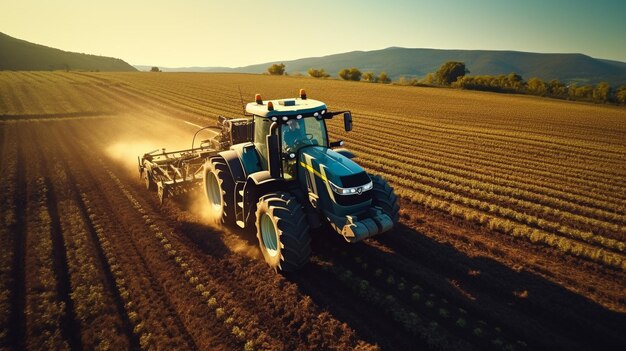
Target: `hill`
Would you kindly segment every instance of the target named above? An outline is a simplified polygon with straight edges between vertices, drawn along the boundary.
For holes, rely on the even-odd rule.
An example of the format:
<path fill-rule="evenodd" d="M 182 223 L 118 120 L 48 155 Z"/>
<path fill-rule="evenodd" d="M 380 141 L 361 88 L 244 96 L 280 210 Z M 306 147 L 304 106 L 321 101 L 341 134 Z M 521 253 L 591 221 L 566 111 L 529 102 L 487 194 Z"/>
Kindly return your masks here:
<path fill-rule="evenodd" d="M 471 50 L 447 50 L 391 47 L 382 50 L 366 51 L 356 51 L 319 57 L 311 57 L 288 61 L 283 61 L 289 74 L 300 73 L 305 74 L 309 68 L 322 68 L 334 77 L 341 68 L 356 67 L 363 71 L 386 71 L 393 80 L 402 76 L 420 78 L 438 69 L 441 64 L 447 61 L 464 61 L 472 75 L 496 75 L 514 72 L 520 74 L 525 79 L 537 77 L 547 81 L 555 79 L 568 83 L 593 84 L 605 81 L 615 87 L 626 83 L 626 63 L 593 58 L 582 54 L 551 54 L 509 51 Z M 186 71 L 261 73 L 266 72 L 267 67 L 274 63 L 281 63 L 277 61 L 235 68 L 219 68 L 215 67 L 180 69 Z M 175 71 L 165 67 L 164 71 Z"/>
<path fill-rule="evenodd" d="M 35 70 L 39 71 L 52 70 L 70 70 L 93 71 L 137 71 L 134 67 L 120 59 L 109 57 L 70 52 L 37 44 L 11 37 L 3 33 L 0 33 L 0 70 L 5 70 L 28 71 Z"/>

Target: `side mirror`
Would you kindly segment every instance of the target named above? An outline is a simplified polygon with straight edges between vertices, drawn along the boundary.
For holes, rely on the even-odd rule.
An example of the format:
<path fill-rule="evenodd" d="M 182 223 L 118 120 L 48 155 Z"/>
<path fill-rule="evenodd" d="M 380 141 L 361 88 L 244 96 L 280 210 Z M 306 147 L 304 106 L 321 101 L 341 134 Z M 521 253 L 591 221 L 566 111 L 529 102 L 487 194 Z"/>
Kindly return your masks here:
<path fill-rule="evenodd" d="M 344 141 L 343 140 L 339 140 L 339 141 L 330 142 L 329 145 L 330 148 L 334 148 L 339 147 L 344 145 Z"/>
<path fill-rule="evenodd" d="M 344 115 L 344 128 L 346 132 L 350 132 L 352 129 L 352 116 L 350 112 L 345 112 Z"/>

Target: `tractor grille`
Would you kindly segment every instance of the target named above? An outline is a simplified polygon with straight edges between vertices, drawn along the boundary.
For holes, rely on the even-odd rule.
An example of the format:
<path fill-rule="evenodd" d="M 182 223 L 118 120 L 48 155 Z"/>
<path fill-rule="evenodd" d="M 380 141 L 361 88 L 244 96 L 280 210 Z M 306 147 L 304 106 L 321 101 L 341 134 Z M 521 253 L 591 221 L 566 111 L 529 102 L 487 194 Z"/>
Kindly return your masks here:
<path fill-rule="evenodd" d="M 372 190 L 370 190 L 358 195 L 359 194 L 349 195 L 342 195 L 334 194 L 334 196 L 338 204 L 342 206 L 349 206 L 358 204 L 362 203 L 371 199 L 371 194 Z"/>
<path fill-rule="evenodd" d="M 345 195 L 341 195 L 335 194 L 335 198 L 338 204 L 344 206 L 349 206 L 358 204 L 362 203 L 371 199 L 371 189 L 361 194 Z M 347 188 L 362 186 L 370 182 L 371 180 L 365 171 L 360 173 L 358 173 L 346 176 L 340 177 L 342 187 Z"/>
<path fill-rule="evenodd" d="M 360 172 L 362 173 L 351 174 L 353 175 L 344 176 L 340 177 L 342 187 L 347 188 L 355 187 L 364 185 L 370 182 L 371 181 L 369 177 L 366 172 Z"/>

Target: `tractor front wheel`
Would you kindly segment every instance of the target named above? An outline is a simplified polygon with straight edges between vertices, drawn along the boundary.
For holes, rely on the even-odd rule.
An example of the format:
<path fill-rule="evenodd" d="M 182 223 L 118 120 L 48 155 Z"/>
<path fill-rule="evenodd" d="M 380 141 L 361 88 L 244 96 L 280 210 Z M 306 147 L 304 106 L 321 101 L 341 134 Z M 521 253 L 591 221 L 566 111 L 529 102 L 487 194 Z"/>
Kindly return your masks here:
<path fill-rule="evenodd" d="M 308 261 L 311 250 L 310 243 L 309 225 L 301 205 L 293 195 L 281 192 L 262 196 L 257 205 L 256 220 L 257 236 L 262 254 L 265 260 L 273 269 L 288 272 L 297 270 L 304 266 Z"/>
<path fill-rule="evenodd" d="M 396 194 L 386 181 L 381 177 L 377 175 L 369 174 L 369 176 L 373 183 L 372 196 L 372 201 L 373 205 L 381 208 L 383 212 L 389 216 L 393 223 L 394 227 L 397 225 L 399 218 L 399 207 Z"/>
<path fill-rule="evenodd" d="M 230 224 L 234 223 L 234 181 L 225 160 L 221 157 L 210 158 L 205 164 L 204 169 L 204 190 L 208 201 L 210 217 L 216 225 L 220 225 L 225 223 Z"/>

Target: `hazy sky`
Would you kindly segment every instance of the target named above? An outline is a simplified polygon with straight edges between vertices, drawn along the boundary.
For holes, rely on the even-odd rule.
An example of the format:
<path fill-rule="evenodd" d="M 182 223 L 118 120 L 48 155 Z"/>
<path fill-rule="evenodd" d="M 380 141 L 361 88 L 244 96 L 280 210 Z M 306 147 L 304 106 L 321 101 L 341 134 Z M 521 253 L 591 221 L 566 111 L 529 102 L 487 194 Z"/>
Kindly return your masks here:
<path fill-rule="evenodd" d="M 226 66 L 233 67 L 279 60 L 285 60 L 357 50 L 372 50 L 395 46 L 418 48 L 514 50 L 518 51 L 583 53 L 594 57 L 626 61 L 626 0 L 432 0 L 319 0 L 315 1 L 181 0 L 177 1 L 151 0 L 5 0 L 0 8 L 0 32 L 29 41 L 66 50 L 121 58 L 132 64 L 156 65 L 166 67 L 197 66 Z"/>

